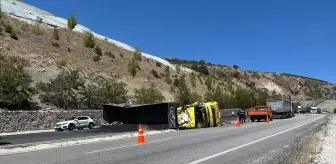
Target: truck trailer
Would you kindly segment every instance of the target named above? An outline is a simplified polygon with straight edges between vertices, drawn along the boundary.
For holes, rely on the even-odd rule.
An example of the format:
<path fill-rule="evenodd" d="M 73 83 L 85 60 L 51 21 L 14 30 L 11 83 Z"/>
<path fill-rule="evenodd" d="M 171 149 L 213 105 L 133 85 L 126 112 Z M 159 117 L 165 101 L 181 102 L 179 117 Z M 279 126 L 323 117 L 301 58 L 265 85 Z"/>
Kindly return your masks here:
<path fill-rule="evenodd" d="M 292 105 L 291 98 L 280 98 L 278 99 L 271 99 L 267 100 L 267 105 L 271 107 L 273 116 L 275 118 L 288 118 L 295 117 L 295 115 L 292 109 Z"/>

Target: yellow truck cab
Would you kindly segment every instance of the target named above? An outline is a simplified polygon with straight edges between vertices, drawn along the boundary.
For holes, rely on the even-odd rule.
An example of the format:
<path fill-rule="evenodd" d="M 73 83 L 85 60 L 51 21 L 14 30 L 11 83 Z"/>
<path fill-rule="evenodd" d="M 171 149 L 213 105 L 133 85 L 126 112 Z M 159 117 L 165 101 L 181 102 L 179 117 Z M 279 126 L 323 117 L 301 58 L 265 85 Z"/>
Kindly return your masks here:
<path fill-rule="evenodd" d="M 213 101 L 214 102 L 210 102 L 202 103 L 196 102 L 192 104 L 178 107 L 177 110 L 178 121 L 179 129 L 189 129 L 196 128 L 213 127 L 217 126 L 221 124 L 221 114 L 218 107 L 218 103 Z"/>

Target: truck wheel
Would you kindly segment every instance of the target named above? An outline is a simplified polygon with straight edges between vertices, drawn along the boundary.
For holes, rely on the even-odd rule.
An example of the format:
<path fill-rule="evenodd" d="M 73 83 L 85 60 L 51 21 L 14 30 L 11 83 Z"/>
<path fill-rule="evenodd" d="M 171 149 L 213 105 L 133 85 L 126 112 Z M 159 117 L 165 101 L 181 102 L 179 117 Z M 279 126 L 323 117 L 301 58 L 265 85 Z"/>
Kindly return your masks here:
<path fill-rule="evenodd" d="M 253 123 L 255 121 L 253 117 L 251 120 Z"/>
<path fill-rule="evenodd" d="M 88 129 L 89 127 L 89 129 L 93 129 L 94 127 L 94 123 L 89 123 Z"/>
<path fill-rule="evenodd" d="M 74 124 L 70 124 L 68 128 L 69 132 L 70 131 L 74 130 L 75 127 Z"/>
<path fill-rule="evenodd" d="M 258 117 L 257 122 L 260 122 L 261 119 L 259 118 Z"/>

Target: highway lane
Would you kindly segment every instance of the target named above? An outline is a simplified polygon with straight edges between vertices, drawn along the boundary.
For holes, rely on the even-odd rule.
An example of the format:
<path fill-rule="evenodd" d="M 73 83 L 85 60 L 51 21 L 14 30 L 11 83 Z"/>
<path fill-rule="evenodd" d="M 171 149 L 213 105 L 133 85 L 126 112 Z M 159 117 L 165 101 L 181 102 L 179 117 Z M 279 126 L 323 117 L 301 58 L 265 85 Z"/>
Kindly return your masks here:
<path fill-rule="evenodd" d="M 200 163 L 233 163 L 237 164 L 244 163 L 284 163 L 290 157 L 289 150 L 292 146 L 296 144 L 297 140 L 303 137 L 310 131 L 318 127 L 326 121 L 325 116 L 319 115 L 305 115 L 290 119 L 276 120 L 267 125 L 265 122 L 243 124 L 241 128 L 236 128 L 233 126 L 223 128 L 223 127 L 201 129 L 187 130 L 151 136 L 146 136 L 147 144 L 141 145 L 135 145 L 135 138 L 108 142 L 103 142 L 41 151 L 1 156 L 1 163 L 10 164 L 38 164 L 61 163 L 79 164 L 84 163 L 106 164 L 115 163 L 133 163 L 137 164 L 146 163 L 169 163 L 173 164 L 180 163 L 189 163 L 193 164 Z"/>
<path fill-rule="evenodd" d="M 138 129 L 138 125 L 124 125 L 126 124 L 119 126 L 110 126 L 100 127 L 93 129 L 87 129 L 70 131 L 64 130 L 66 131 L 45 132 L 41 133 L 23 134 L 4 136 L 3 135 L 0 141 L 0 146 L 1 144 L 2 143 L 7 145 L 28 144 L 29 144 L 37 142 L 48 142 L 58 140 L 74 139 L 84 137 L 91 137 L 103 135 L 114 134 L 122 133 L 127 132 L 136 132 Z M 168 125 L 150 125 L 149 128 L 153 130 L 161 130 L 168 129 Z M 234 121 L 236 117 L 226 117 L 221 120 L 225 123 L 228 123 Z"/>

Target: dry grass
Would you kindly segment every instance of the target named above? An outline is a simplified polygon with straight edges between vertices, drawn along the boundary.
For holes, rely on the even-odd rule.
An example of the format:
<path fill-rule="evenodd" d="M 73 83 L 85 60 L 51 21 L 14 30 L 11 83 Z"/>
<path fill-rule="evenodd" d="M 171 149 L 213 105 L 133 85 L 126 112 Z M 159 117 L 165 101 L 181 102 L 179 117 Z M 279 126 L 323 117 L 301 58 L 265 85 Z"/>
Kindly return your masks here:
<path fill-rule="evenodd" d="M 299 149 L 297 153 L 293 162 L 293 164 L 318 164 L 317 159 L 317 154 L 319 154 L 322 150 L 321 151 L 322 147 L 320 145 L 320 140 L 317 133 L 315 133 L 315 134 L 309 137 L 302 145 Z"/>

